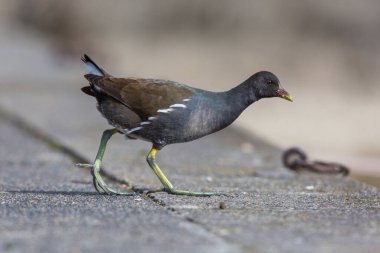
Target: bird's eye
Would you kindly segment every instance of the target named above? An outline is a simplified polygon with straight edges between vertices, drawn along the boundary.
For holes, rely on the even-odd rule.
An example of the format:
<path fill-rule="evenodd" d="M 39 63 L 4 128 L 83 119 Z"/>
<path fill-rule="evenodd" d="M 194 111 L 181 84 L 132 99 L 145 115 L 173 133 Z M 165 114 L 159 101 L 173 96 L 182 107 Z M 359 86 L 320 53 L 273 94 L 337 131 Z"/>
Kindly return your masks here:
<path fill-rule="evenodd" d="M 271 80 L 267 80 L 267 84 L 270 85 L 272 85 L 274 82 Z"/>

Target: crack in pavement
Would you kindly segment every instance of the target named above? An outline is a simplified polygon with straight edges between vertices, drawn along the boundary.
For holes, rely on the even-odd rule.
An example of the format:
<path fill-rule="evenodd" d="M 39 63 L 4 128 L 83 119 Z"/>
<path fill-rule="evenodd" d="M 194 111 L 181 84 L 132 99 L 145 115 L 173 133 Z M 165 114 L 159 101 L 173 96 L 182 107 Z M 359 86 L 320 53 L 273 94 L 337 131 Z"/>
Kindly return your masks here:
<path fill-rule="evenodd" d="M 19 116 L 12 113 L 0 107 L 0 118 L 8 121 L 12 125 L 18 129 L 26 133 L 35 139 L 44 143 L 47 144 L 50 149 L 54 150 L 63 154 L 71 159 L 75 164 L 78 163 L 91 164 L 91 162 L 83 156 L 76 151 L 65 145 L 61 143 L 53 137 L 45 133 L 29 123 L 23 119 Z M 118 178 L 110 173 L 109 173 L 102 168 L 101 174 L 110 181 L 124 185 L 130 185 L 127 181 Z M 81 168 L 89 170 L 89 168 L 81 167 Z"/>

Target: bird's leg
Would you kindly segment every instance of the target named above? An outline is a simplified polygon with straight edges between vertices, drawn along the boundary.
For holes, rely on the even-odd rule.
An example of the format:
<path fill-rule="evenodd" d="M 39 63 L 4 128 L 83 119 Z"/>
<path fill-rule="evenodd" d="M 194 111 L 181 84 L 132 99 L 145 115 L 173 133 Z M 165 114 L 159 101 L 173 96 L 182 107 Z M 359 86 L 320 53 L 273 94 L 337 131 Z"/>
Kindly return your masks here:
<path fill-rule="evenodd" d="M 101 139 L 100 144 L 95 160 L 93 164 L 78 164 L 79 166 L 86 167 L 91 167 L 91 173 L 93 177 L 93 183 L 96 190 L 100 193 L 102 193 L 101 190 L 102 190 L 107 194 L 129 195 L 134 195 L 134 193 L 130 192 L 119 192 L 107 186 L 107 185 L 103 179 L 100 174 L 100 171 L 104 154 L 105 152 L 107 143 L 113 134 L 117 133 L 119 131 L 116 129 L 110 129 L 104 131 Z"/>
<path fill-rule="evenodd" d="M 163 173 L 159 167 L 156 162 L 156 157 L 157 149 L 153 147 L 150 151 L 147 156 L 147 161 L 150 166 L 159 179 L 163 185 L 164 187 L 163 189 L 159 189 L 149 190 L 148 193 L 161 192 L 166 192 L 170 194 L 178 195 L 197 196 L 208 196 L 217 195 L 221 195 L 223 194 L 212 192 L 199 192 L 183 190 L 175 189 L 172 184 Z"/>

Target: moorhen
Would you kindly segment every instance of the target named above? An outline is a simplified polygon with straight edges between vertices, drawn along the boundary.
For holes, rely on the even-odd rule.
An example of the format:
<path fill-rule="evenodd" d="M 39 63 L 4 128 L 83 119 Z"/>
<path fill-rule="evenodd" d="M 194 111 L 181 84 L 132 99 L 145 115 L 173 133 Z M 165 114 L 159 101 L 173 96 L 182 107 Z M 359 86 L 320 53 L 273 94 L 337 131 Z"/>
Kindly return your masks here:
<path fill-rule="evenodd" d="M 80 166 L 92 167 L 93 185 L 100 194 L 102 189 L 106 194 L 113 194 L 133 195 L 135 192 L 119 192 L 107 186 L 100 174 L 101 165 L 107 142 L 113 134 L 118 133 L 124 134 L 128 139 L 141 139 L 152 143 L 152 148 L 146 157 L 148 163 L 163 185 L 163 188 L 147 191 L 151 192 L 165 192 L 178 195 L 201 196 L 208 196 L 218 194 L 213 192 L 196 192 L 176 189 L 163 173 L 156 162 L 156 153 L 168 144 L 179 143 L 191 141 L 220 130 L 231 124 L 248 106 L 262 98 L 277 97 L 292 101 L 291 96 L 280 85 L 279 79 L 272 73 L 265 71 L 257 72 L 239 85 L 225 92 L 213 92 L 191 87 L 177 82 L 157 79 L 131 78 L 116 78 L 108 74 L 86 55 L 81 58 L 90 74 L 83 76 L 89 81 L 89 86 L 83 87 L 82 92 L 95 97 L 97 101 L 97 107 L 100 112 L 114 128 L 104 131 L 94 164 L 81 164 Z"/>

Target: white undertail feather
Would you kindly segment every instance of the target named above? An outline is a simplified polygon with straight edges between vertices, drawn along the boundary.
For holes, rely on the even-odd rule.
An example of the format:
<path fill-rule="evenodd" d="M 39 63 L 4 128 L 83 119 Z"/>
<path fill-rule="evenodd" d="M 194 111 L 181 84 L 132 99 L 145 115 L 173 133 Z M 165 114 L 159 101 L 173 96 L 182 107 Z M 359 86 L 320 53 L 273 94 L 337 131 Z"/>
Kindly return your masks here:
<path fill-rule="evenodd" d="M 87 70 L 90 74 L 93 74 L 99 76 L 103 76 L 102 72 L 92 63 L 87 61 L 87 62 L 84 63 Z"/>

